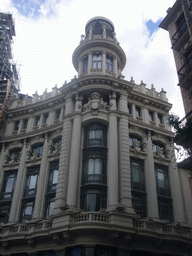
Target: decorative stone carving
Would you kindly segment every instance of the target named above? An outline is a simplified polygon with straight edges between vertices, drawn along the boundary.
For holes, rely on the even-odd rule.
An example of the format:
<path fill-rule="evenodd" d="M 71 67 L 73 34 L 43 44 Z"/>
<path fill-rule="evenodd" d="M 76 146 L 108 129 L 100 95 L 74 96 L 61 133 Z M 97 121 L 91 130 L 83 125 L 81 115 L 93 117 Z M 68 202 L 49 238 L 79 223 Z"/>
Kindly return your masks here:
<path fill-rule="evenodd" d="M 38 150 L 34 150 L 33 152 L 29 151 L 27 151 L 27 160 L 30 161 L 35 162 L 40 158 L 42 157 L 38 155 Z"/>
<path fill-rule="evenodd" d="M 159 148 L 158 151 L 158 155 L 160 159 L 164 159 L 165 158 L 164 151 L 162 148 Z"/>
<path fill-rule="evenodd" d="M 91 94 L 91 96 L 86 104 L 83 105 L 82 110 L 84 112 L 92 110 L 109 110 L 109 105 L 108 107 L 107 102 L 104 102 L 103 99 L 99 93 L 95 92 Z"/>
<path fill-rule="evenodd" d="M 134 141 L 133 143 L 133 147 L 136 152 L 140 152 L 141 150 L 141 148 L 140 141 Z"/>
<path fill-rule="evenodd" d="M 7 155 L 5 155 L 4 162 L 4 164 L 13 166 L 19 162 L 19 160 L 15 154 L 13 153 L 12 152 L 11 156 Z"/>
<path fill-rule="evenodd" d="M 54 156 L 58 155 L 60 150 L 59 147 L 59 143 L 55 143 L 53 147 L 53 145 L 49 145 L 49 156 Z"/>

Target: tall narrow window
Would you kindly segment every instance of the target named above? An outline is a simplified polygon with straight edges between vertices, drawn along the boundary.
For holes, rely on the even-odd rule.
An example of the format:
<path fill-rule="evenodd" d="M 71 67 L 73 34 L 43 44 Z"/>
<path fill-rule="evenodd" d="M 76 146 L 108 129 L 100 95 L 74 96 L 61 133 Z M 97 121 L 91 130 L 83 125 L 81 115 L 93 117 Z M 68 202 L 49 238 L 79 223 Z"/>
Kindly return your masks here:
<path fill-rule="evenodd" d="M 27 129 L 28 119 L 24 119 L 23 122 L 22 129 L 25 130 Z"/>
<path fill-rule="evenodd" d="M 141 108 L 139 106 L 135 106 L 135 113 L 136 117 L 141 117 Z"/>
<path fill-rule="evenodd" d="M 87 72 L 88 68 L 88 56 L 87 56 L 83 58 L 83 73 L 86 72 Z"/>
<path fill-rule="evenodd" d="M 106 69 L 110 71 L 113 71 L 113 57 L 109 56 L 110 55 L 106 55 Z"/>
<path fill-rule="evenodd" d="M 107 153 L 107 131 L 106 126 L 99 123 L 93 123 L 85 128 L 84 144 L 83 155 L 83 168 L 82 175 L 81 198 L 81 208 L 87 211 L 97 211 L 101 208 L 106 208 L 107 206 L 106 202 L 107 202 Z"/>
<path fill-rule="evenodd" d="M 7 171 L 9 172 L 5 172 L 4 176 L 2 189 L 1 192 L 1 200 L 12 200 L 14 190 L 15 186 L 16 179 L 17 173 L 16 171 Z"/>
<path fill-rule="evenodd" d="M 35 203 L 36 192 L 37 188 L 40 166 L 38 165 L 35 166 L 29 167 L 27 171 L 27 175 L 26 180 L 24 193 L 22 203 L 20 218 L 20 222 L 21 221 L 31 220 L 33 216 L 33 212 Z"/>
<path fill-rule="evenodd" d="M 34 125 L 35 127 L 39 127 L 40 121 L 40 115 L 39 115 L 35 117 Z"/>
<path fill-rule="evenodd" d="M 49 113 L 45 113 L 43 116 L 43 124 L 47 124 L 48 123 Z"/>
<path fill-rule="evenodd" d="M 133 158 L 131 158 L 131 181 L 132 199 L 132 204 L 135 211 L 141 218 L 145 218 L 147 213 L 146 197 L 145 186 L 144 166 L 144 162 L 141 160 Z"/>
<path fill-rule="evenodd" d="M 158 114 L 158 124 L 163 124 L 163 116 L 160 114 Z"/>
<path fill-rule="evenodd" d="M 159 214 L 159 218 L 162 220 L 169 220 L 171 223 L 173 220 L 173 212 L 171 194 L 170 189 L 169 176 L 168 171 L 168 167 L 161 165 L 155 164 L 156 183 L 158 200 Z"/>
<path fill-rule="evenodd" d="M 185 31 L 187 27 L 187 24 L 183 13 L 176 22 L 176 25 L 180 35 L 182 35 Z"/>
<path fill-rule="evenodd" d="M 102 67 L 102 57 L 101 53 L 97 53 L 99 54 L 93 54 L 92 59 L 92 68 L 95 69 L 101 69 Z"/>
<path fill-rule="evenodd" d="M 154 112 L 153 111 L 149 111 L 149 120 L 150 122 L 154 122 Z"/>
<path fill-rule="evenodd" d="M 3 182 L 1 190 L 0 203 L 0 222 L 4 222 L 5 223 L 8 221 L 10 212 L 13 195 L 16 181 L 17 174 L 17 170 L 13 170 L 15 171 L 6 171 L 4 174 Z"/>
<path fill-rule="evenodd" d="M 61 109 L 57 109 L 56 111 L 55 109 L 55 120 L 56 120 L 60 119 L 61 115 Z"/>
<path fill-rule="evenodd" d="M 50 162 L 49 171 L 49 177 L 47 191 L 46 197 L 45 210 L 45 218 L 48 218 L 51 214 L 55 206 L 55 198 L 57 183 L 58 178 L 59 162 L 57 159 L 56 161 L 54 161 Z"/>
<path fill-rule="evenodd" d="M 132 105 L 130 104 L 128 104 L 128 114 L 132 114 Z"/>
<path fill-rule="evenodd" d="M 17 121 L 15 121 L 14 124 L 14 131 L 18 131 L 20 122 L 19 120 Z"/>

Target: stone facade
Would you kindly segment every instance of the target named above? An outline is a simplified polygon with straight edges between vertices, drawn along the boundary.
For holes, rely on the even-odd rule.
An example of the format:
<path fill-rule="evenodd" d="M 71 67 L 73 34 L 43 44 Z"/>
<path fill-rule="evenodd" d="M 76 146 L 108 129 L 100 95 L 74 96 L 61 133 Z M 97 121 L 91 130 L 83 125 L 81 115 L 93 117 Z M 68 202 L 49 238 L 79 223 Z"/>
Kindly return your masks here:
<path fill-rule="evenodd" d="M 0 183 L 1 187 L 0 210 L 0 251 L 1 255 L 119 255 L 134 255 L 138 254 L 155 255 L 191 255 L 191 200 L 187 173 L 183 172 L 180 178 L 174 155 L 173 134 L 167 124 L 167 117 L 172 106 L 167 100 L 165 91 L 157 92 L 152 84 L 150 89 L 142 82 L 136 85 L 133 79 L 126 81 L 121 72 L 126 62 L 126 57 L 116 38 L 114 26 L 110 20 L 102 17 L 95 17 L 86 24 L 86 35 L 81 37 L 81 41 L 73 54 L 73 64 L 79 75 L 60 88 L 54 87 L 51 93 L 44 92 L 40 97 L 36 92 L 32 97 L 19 95 L 9 102 L 5 125 L 2 132 L 0 160 Z"/>

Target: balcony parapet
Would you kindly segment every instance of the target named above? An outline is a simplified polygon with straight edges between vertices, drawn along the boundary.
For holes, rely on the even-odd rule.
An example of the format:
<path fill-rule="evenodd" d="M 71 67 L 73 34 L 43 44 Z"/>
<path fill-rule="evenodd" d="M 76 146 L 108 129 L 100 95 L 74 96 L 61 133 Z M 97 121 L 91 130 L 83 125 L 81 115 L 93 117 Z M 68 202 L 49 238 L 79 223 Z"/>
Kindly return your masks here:
<path fill-rule="evenodd" d="M 75 223 L 80 222 L 109 222 L 108 217 L 108 213 L 94 212 L 85 212 L 81 213 L 77 213 L 74 217 L 74 221 Z"/>
<path fill-rule="evenodd" d="M 187 226 L 188 225 L 183 225 L 179 223 L 169 224 L 165 222 L 167 221 L 159 221 L 140 219 L 134 219 L 133 222 L 133 227 L 137 229 L 137 233 L 139 231 L 150 231 L 155 232 L 160 234 L 176 236 L 180 236 L 188 238 L 192 237 L 191 236 L 191 227 Z"/>

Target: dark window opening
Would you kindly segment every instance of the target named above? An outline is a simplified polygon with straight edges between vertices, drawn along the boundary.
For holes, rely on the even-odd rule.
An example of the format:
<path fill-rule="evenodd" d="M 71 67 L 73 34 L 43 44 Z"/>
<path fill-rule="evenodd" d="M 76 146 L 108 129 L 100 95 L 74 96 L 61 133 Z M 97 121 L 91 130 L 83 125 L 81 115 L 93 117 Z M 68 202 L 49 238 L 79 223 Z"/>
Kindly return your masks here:
<path fill-rule="evenodd" d="M 45 113 L 43 116 L 43 124 L 47 124 L 48 123 L 49 113 Z"/>
<path fill-rule="evenodd" d="M 43 143 L 38 143 L 33 146 L 32 147 L 32 154 L 37 154 L 38 158 L 39 157 L 43 155 Z"/>
<path fill-rule="evenodd" d="M 154 119 L 154 112 L 150 111 L 149 112 L 149 121 L 152 121 L 153 123 Z"/>
<path fill-rule="evenodd" d="M 141 149 L 142 149 L 142 139 L 141 138 L 134 135 L 131 135 L 130 133 L 129 138 L 129 145 L 131 149 L 132 147 L 132 149 L 137 146 L 138 147 Z"/>
<path fill-rule="evenodd" d="M 24 194 L 24 198 L 29 197 L 35 197 L 36 193 L 38 178 L 40 167 L 38 164 L 37 166 L 33 166 L 28 168 L 26 181 Z"/>
<path fill-rule="evenodd" d="M 141 108 L 139 106 L 135 106 L 135 113 L 136 117 L 141 117 Z"/>
<path fill-rule="evenodd" d="M 108 55 L 106 55 L 106 69 L 112 72 L 113 70 L 113 57 L 112 57 Z"/>
<path fill-rule="evenodd" d="M 163 116 L 160 114 L 158 114 L 158 124 L 163 124 Z"/>
<path fill-rule="evenodd" d="M 177 31 L 178 31 L 181 36 L 185 31 L 187 27 L 187 24 L 183 13 L 176 22 Z"/>
<path fill-rule="evenodd" d="M 41 115 L 35 117 L 35 119 L 34 126 L 37 127 L 39 126 L 40 122 L 40 116 Z"/>
<path fill-rule="evenodd" d="M 7 171 L 4 173 L 3 186 L 2 184 L 1 195 L 1 200 L 6 200 L 10 201 L 12 200 L 15 186 L 17 174 L 17 171 Z"/>
<path fill-rule="evenodd" d="M 152 144 L 153 148 L 153 154 L 155 155 L 159 155 L 159 153 L 162 153 L 160 154 L 165 155 L 165 146 L 162 144 L 157 142 L 153 142 L 153 146 Z"/>
<path fill-rule="evenodd" d="M 83 58 L 83 73 L 86 72 L 87 72 L 88 68 L 88 57 L 87 56 Z"/>
<path fill-rule="evenodd" d="M 19 127 L 20 121 L 15 121 L 14 124 L 14 131 L 18 131 L 19 129 Z"/>
<path fill-rule="evenodd" d="M 23 124 L 22 129 L 25 130 L 27 129 L 28 119 L 24 119 L 23 122 Z"/>
<path fill-rule="evenodd" d="M 128 104 L 128 114 L 132 114 L 132 105 L 130 104 Z"/>

